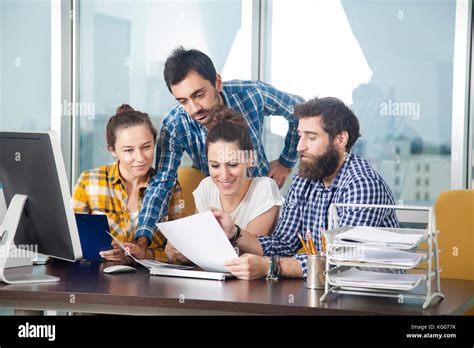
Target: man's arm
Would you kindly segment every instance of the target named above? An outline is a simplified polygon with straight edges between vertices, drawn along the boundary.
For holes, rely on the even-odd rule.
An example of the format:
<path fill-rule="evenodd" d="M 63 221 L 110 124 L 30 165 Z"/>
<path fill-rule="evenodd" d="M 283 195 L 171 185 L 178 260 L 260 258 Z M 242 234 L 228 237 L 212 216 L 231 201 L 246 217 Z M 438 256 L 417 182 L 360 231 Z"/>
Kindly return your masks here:
<path fill-rule="evenodd" d="M 147 246 L 152 239 L 153 234 L 156 229 L 155 223 L 166 215 L 168 210 L 168 203 L 171 196 L 171 192 L 176 180 L 177 170 L 180 164 L 183 152 L 179 143 L 179 138 L 176 133 L 176 129 L 169 123 L 165 120 L 161 129 L 160 138 L 157 147 L 156 160 L 157 172 L 150 180 L 144 197 L 139 219 L 139 226 L 136 232 L 135 237 L 137 244 L 143 247 L 144 241 Z"/>
<path fill-rule="evenodd" d="M 292 168 L 295 164 L 297 159 L 297 152 L 296 150 L 299 138 L 297 132 L 297 128 L 298 124 L 297 119 L 293 117 L 294 105 L 305 102 L 303 98 L 299 96 L 283 92 L 270 85 L 260 81 L 258 81 L 258 85 L 262 92 L 264 103 L 264 112 L 265 116 L 275 115 L 276 116 L 283 116 L 288 122 L 288 131 L 285 138 L 285 146 L 278 160 L 282 165 L 288 168 Z"/>

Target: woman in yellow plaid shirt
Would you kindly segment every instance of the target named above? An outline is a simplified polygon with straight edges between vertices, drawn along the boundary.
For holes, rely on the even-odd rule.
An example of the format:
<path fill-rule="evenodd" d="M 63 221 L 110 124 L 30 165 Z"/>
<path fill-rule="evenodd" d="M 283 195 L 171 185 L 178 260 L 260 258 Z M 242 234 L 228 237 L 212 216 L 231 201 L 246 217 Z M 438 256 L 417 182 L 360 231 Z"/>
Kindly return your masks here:
<path fill-rule="evenodd" d="M 147 114 L 136 111 L 129 105 L 125 104 L 117 108 L 117 113 L 108 120 L 106 135 L 108 149 L 116 160 L 113 164 L 106 165 L 82 173 L 75 188 L 72 201 L 73 208 L 76 213 L 107 214 L 111 233 L 123 242 L 135 257 L 169 261 L 164 251 L 166 242 L 162 234 L 158 230 L 154 234 L 153 239 L 148 249 L 143 249 L 133 243 L 142 201 L 149 179 L 155 172 L 152 166 L 154 160 L 157 131 Z M 179 182 L 174 188 L 170 203 L 169 220 L 180 218 L 184 209 Z M 114 242 L 113 249 L 101 252 L 101 256 L 107 260 L 114 261 L 129 262 L 123 252 Z"/>

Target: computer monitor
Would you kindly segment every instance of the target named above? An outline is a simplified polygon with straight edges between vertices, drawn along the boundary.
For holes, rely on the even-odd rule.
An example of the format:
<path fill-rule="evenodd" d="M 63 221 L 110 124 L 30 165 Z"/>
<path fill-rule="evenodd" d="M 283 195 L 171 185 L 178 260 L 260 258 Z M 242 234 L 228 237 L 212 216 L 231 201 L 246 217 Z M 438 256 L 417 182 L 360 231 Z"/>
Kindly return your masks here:
<path fill-rule="evenodd" d="M 6 203 L 8 208 L 0 229 L 0 246 L 4 252 L 10 250 L 13 241 L 18 248 L 27 248 L 52 257 L 70 261 L 79 260 L 82 256 L 80 241 L 74 214 L 70 202 L 70 193 L 60 145 L 59 137 L 53 132 L 16 132 L 0 131 L 0 180 L 2 184 Z M 4 271 L 7 257 L 0 257 L 0 280 L 10 284 L 57 281 L 59 279 L 48 275 L 26 274 L 16 275 L 5 277 Z"/>

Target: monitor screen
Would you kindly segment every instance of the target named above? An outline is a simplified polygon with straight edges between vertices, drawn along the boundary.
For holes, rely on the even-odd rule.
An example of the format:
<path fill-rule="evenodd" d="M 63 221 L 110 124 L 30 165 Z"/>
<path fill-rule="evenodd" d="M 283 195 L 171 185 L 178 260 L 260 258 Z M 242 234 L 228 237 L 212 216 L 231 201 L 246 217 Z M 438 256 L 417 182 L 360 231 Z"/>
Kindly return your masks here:
<path fill-rule="evenodd" d="M 7 208 L 16 194 L 28 196 L 13 240 L 18 247 L 24 247 L 52 257 L 72 261 L 81 259 L 81 250 L 75 217 L 70 204 L 70 192 L 58 136 L 51 132 L 0 132 L 0 181 L 3 188 Z"/>

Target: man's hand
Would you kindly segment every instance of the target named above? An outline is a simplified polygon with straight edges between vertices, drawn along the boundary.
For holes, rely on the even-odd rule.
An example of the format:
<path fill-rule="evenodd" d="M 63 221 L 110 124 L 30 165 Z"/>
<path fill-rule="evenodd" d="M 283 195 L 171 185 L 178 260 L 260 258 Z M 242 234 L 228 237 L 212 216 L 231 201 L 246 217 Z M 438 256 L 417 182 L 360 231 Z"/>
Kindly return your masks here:
<path fill-rule="evenodd" d="M 234 222 L 228 213 L 226 213 L 220 210 L 215 208 L 211 208 L 211 212 L 213 213 L 220 225 L 224 231 L 228 239 L 230 239 L 235 235 L 236 231 L 236 227 Z"/>
<path fill-rule="evenodd" d="M 235 276 L 240 279 L 248 280 L 257 279 L 264 277 L 268 273 L 269 267 L 269 258 L 255 255 L 251 254 L 244 254 L 238 258 L 226 261 L 224 264 L 231 273 Z"/>
<path fill-rule="evenodd" d="M 286 181 L 292 169 L 282 165 L 278 160 L 274 160 L 269 163 L 269 168 L 268 177 L 270 177 L 274 179 L 277 184 L 279 188 L 282 188 Z"/>
<path fill-rule="evenodd" d="M 149 239 L 145 236 L 140 236 L 135 240 L 135 244 L 139 246 L 141 248 L 146 250 L 148 247 L 149 243 Z"/>
<path fill-rule="evenodd" d="M 165 252 L 170 262 L 174 263 L 178 262 L 179 263 L 190 263 L 190 261 L 181 253 L 168 241 L 166 246 L 165 248 Z"/>
<path fill-rule="evenodd" d="M 147 249 L 144 249 L 140 246 L 134 243 L 126 242 L 122 242 L 122 243 L 126 248 L 131 255 L 132 255 L 137 259 L 145 259 L 147 255 Z"/>

